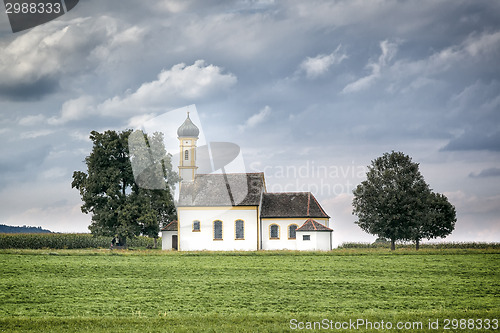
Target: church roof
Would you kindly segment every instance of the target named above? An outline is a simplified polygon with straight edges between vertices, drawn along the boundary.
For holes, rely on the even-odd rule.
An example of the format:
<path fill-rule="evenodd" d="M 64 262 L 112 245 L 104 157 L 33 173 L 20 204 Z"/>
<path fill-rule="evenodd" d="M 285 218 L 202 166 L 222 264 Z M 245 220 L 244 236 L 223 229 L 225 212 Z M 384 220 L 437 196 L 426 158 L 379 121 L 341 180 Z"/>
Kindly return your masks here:
<path fill-rule="evenodd" d="M 322 208 L 313 195 L 309 192 L 291 192 L 289 193 L 264 193 L 262 206 L 261 217 L 266 218 L 305 218 L 309 217 L 318 218 L 329 218 L 329 217 Z"/>
<path fill-rule="evenodd" d="M 177 221 L 176 220 L 169 223 L 164 227 L 160 230 L 163 231 L 177 231 L 178 229 L 177 225 Z"/>
<path fill-rule="evenodd" d="M 259 206 L 262 192 L 265 191 L 264 173 L 233 173 L 231 174 L 198 174 L 193 182 L 183 182 L 180 186 L 180 193 L 178 206 L 186 206 L 190 207 L 195 206 L 205 207 L 210 206 Z"/>
<path fill-rule="evenodd" d="M 182 137 L 198 137 L 199 133 L 199 129 L 198 128 L 191 120 L 188 113 L 187 117 L 183 124 L 178 128 L 177 133 L 179 138 Z"/>
<path fill-rule="evenodd" d="M 332 232 L 333 230 L 316 221 L 312 219 L 307 219 L 302 226 L 296 229 L 296 231 L 327 231 Z"/>

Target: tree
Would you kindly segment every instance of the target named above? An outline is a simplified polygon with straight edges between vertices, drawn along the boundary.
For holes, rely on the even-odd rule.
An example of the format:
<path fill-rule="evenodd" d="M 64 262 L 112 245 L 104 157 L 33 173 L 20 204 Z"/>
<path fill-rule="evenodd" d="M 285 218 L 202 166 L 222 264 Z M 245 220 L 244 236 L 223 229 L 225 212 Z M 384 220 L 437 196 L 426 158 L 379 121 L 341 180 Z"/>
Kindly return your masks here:
<path fill-rule="evenodd" d="M 142 234 L 154 238 L 155 244 L 155 248 L 160 226 L 166 225 L 173 220 L 177 219 L 177 215 L 172 194 L 175 188 L 175 184 L 180 181 L 178 174 L 172 170 L 171 159 L 171 155 L 167 153 L 163 141 L 163 134 L 158 132 L 153 133 L 150 137 L 146 135 L 141 131 L 136 131 L 131 133 L 129 137 L 130 159 L 137 186 L 138 197 L 143 198 L 143 212 L 139 219 L 142 226 Z"/>
<path fill-rule="evenodd" d="M 456 221 L 456 212 L 454 207 L 443 194 L 435 193 L 431 193 L 428 199 L 428 209 L 426 217 L 421 220 L 414 231 L 413 239 L 418 251 L 421 239 L 430 239 L 440 237 L 444 237 L 450 234 L 454 229 Z"/>
<path fill-rule="evenodd" d="M 83 213 L 92 213 L 92 221 L 89 227 L 93 235 L 117 236 L 120 244 L 126 245 L 126 239 L 142 234 L 157 238 L 160 224 L 164 224 L 175 217 L 175 208 L 171 194 L 174 184 L 178 181 L 178 177 L 172 170 L 170 159 L 163 146 L 163 137 L 161 133 L 156 133 L 150 138 L 142 132 L 127 130 L 122 132 L 108 131 L 101 133 L 92 130 L 90 138 L 93 142 L 92 152 L 85 159 L 87 166 L 87 173 L 80 171 L 74 171 L 73 176 L 72 187 L 79 189 L 83 204 L 81 208 Z M 158 170 L 162 175 L 148 173 L 148 169 L 135 177 L 131 161 L 135 160 L 146 159 L 149 146 L 150 139 L 160 153 L 164 153 L 158 167 L 149 165 L 150 169 Z M 131 154 L 129 147 L 129 140 L 131 136 L 136 138 L 140 135 L 146 144 L 144 150 L 138 150 Z M 158 188 L 142 188 L 136 179 L 153 178 L 160 183 Z M 149 163 L 156 164 L 153 160 L 149 158 Z"/>
<path fill-rule="evenodd" d="M 365 231 L 371 234 L 390 239 L 391 243 L 391 250 L 395 250 L 395 241 L 400 240 L 411 240 L 416 242 L 417 248 L 419 241 L 423 238 L 443 237 L 453 231 L 454 223 L 443 219 L 452 217 L 450 207 L 443 202 L 443 196 L 432 192 L 419 170 L 419 164 L 412 162 L 412 158 L 400 152 L 391 151 L 374 160 L 368 168 L 367 179 L 354 189 L 353 213 L 359 217 L 356 223 Z"/>

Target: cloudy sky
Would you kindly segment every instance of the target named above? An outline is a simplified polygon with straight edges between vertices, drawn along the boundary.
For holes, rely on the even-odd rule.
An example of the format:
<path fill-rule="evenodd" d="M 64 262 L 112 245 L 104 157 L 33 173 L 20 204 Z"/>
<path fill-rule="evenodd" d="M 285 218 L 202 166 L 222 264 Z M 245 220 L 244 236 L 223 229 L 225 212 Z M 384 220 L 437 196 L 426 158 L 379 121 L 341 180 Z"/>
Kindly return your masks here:
<path fill-rule="evenodd" d="M 391 150 L 402 151 L 417 161 L 426 180 L 435 191 L 446 194 L 457 210 L 458 220 L 455 231 L 446 241 L 500 241 L 500 19 L 500 1 L 389 1 L 208 1 L 178 1 L 82 0 L 73 10 L 52 22 L 18 33 L 12 34 L 6 13 L 0 15 L 0 224 L 41 226 L 59 232 L 87 232 L 90 217 L 81 213 L 79 193 L 70 186 L 73 170 L 86 170 L 83 161 L 90 151 L 89 131 L 132 128 L 174 109 L 195 104 L 206 140 L 232 142 L 240 145 L 247 171 L 265 171 L 268 191 L 312 191 L 332 218 L 335 243 L 373 240 L 356 226 L 351 212 L 352 190 L 363 178 L 370 161 Z"/>

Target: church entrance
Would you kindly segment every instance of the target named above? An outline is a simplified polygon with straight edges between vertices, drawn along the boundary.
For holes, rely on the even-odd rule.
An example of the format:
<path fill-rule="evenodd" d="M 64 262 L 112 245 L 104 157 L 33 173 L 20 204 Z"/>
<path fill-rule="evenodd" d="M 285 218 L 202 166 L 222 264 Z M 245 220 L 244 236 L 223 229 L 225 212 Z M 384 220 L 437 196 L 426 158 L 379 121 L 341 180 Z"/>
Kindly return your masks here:
<path fill-rule="evenodd" d="M 172 248 L 176 250 L 178 250 L 178 236 L 176 235 L 172 235 Z"/>

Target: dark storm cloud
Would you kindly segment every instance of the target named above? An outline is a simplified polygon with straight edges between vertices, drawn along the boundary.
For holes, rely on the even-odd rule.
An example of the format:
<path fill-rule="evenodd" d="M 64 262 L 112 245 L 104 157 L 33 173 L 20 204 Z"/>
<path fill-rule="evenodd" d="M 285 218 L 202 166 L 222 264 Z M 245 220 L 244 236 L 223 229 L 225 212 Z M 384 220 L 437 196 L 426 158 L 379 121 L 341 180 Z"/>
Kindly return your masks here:
<path fill-rule="evenodd" d="M 494 80 L 488 83 L 479 80 L 458 91 L 455 95 L 450 98 L 449 109 L 448 124 L 443 124 L 450 129 L 459 129 L 461 133 L 450 140 L 450 142 L 441 149 L 444 151 L 462 151 L 485 150 L 495 152 L 500 151 L 500 84 L 498 80 Z"/>
<path fill-rule="evenodd" d="M 496 152 L 500 152 L 500 132 L 491 133 L 491 134 L 480 132 L 469 132 L 449 142 L 446 146 L 441 149 L 444 151 L 455 151 L 486 150 Z"/>
<path fill-rule="evenodd" d="M 8 100 L 28 100 L 39 99 L 51 93 L 58 91 L 73 91 L 80 88 L 81 83 L 92 85 L 84 81 L 88 75 L 97 76 L 95 72 L 101 65 L 105 66 L 106 61 L 115 61 L 109 55 L 111 50 L 120 51 L 122 46 L 127 45 L 132 40 L 139 37 L 141 31 L 137 29 L 121 30 L 126 24 L 117 20 L 101 16 L 96 18 L 82 17 L 71 19 L 67 21 L 59 19 L 37 27 L 19 35 L 9 41 L 4 43 L 4 47 L 0 49 L 0 70 L 2 74 L 0 78 L 0 96 Z M 112 34 L 113 29 L 117 34 Z"/>
<path fill-rule="evenodd" d="M 496 177 L 500 177 L 500 168 L 498 168 L 492 167 L 494 168 L 490 168 L 482 170 L 478 173 L 471 173 L 470 172 L 469 177 L 474 178 L 483 178 Z"/>
<path fill-rule="evenodd" d="M 46 77 L 36 80 L 28 82 L 12 82 L 11 84 L 8 82 L 0 82 L 0 99 L 22 102 L 23 101 L 28 101 L 39 100 L 44 96 L 53 93 L 59 89 L 59 80 L 53 78 Z"/>

